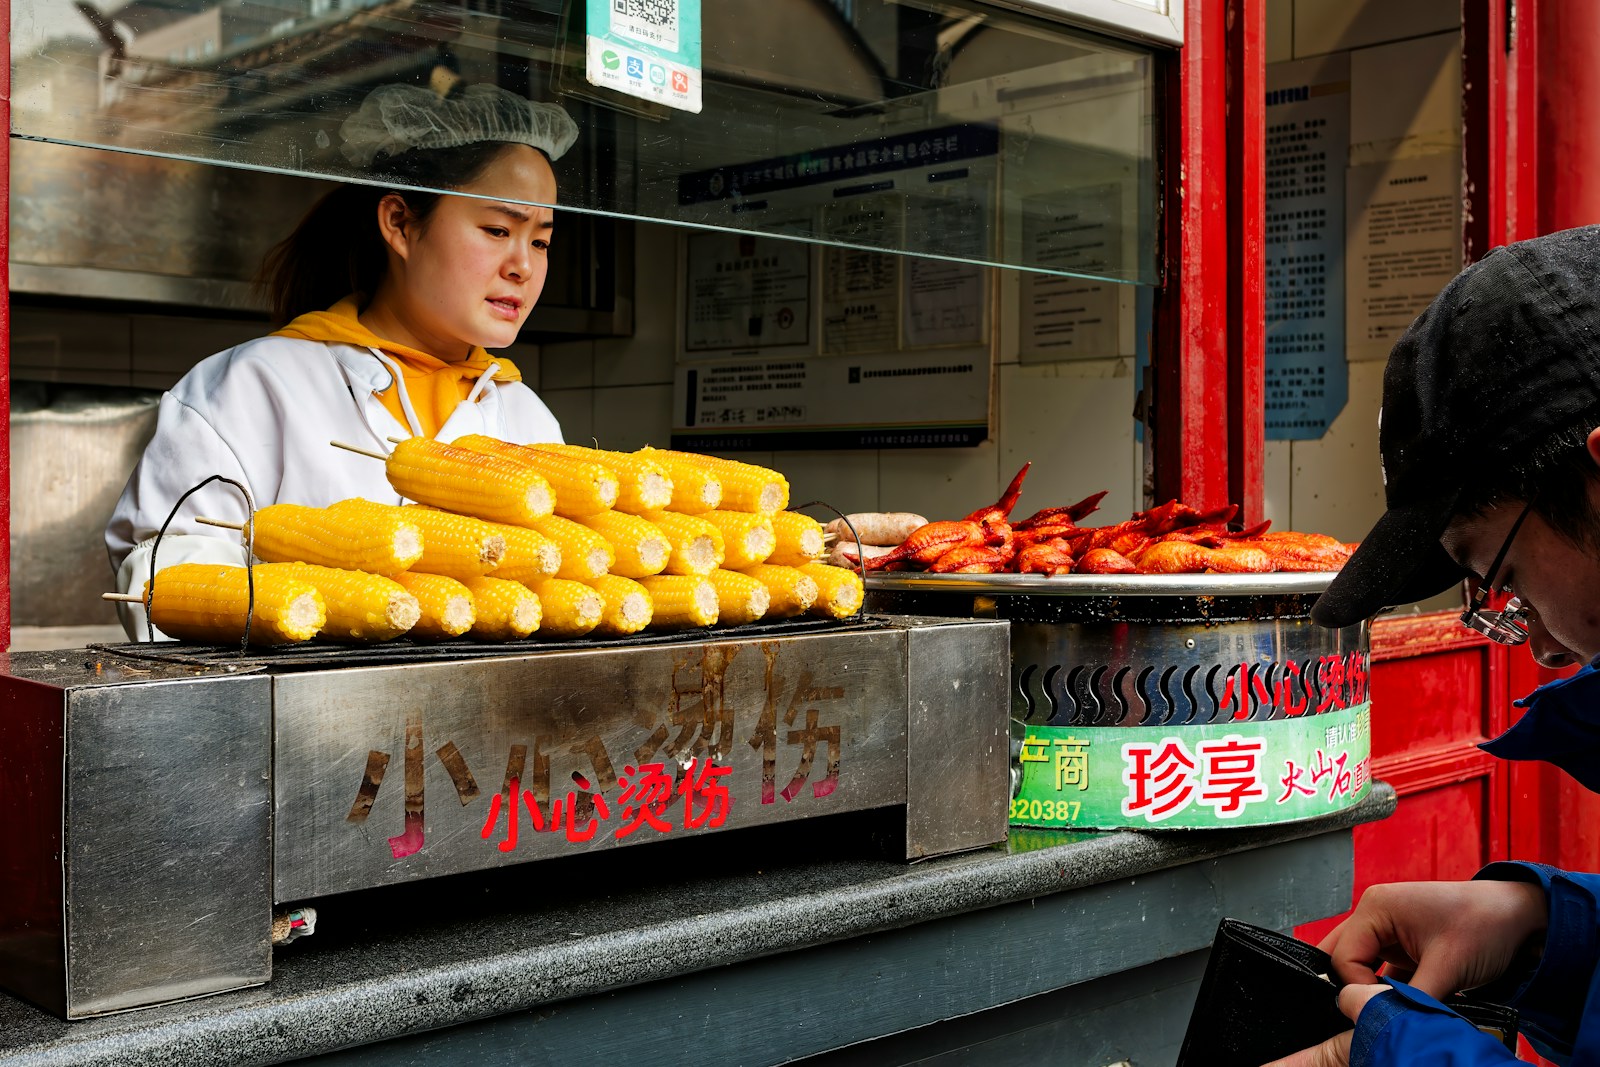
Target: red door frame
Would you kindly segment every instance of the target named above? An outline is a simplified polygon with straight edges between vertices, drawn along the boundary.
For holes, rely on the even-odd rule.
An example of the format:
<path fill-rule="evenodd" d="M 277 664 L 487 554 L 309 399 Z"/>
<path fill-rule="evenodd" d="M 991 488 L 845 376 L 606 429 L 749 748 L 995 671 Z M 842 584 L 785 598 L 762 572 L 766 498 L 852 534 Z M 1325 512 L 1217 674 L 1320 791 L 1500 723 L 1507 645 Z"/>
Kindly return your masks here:
<path fill-rule="evenodd" d="M 9 649 L 11 626 L 10 593 L 10 435 L 0 433 L 0 544 L 9 548 L 0 562 L 0 649 Z M 0 218 L 0 278 L 5 279 L 8 298 L 0 308 L 0 426 L 9 426 L 11 375 L 10 369 L 9 214 L 9 209 Z M 5 4 L 0 15 L 0 45 L 4 46 L 5 61 L 0 64 L 0 115 L 5 133 L 0 145 L 0 192 L 9 206 L 10 155 L 9 150 L 11 122 L 10 4 Z"/>
<path fill-rule="evenodd" d="M 1246 521 L 1256 521 L 1263 509 L 1264 166 L 1265 0 L 1185 0 L 1185 45 L 1166 62 L 1163 74 L 1165 116 L 1161 171 L 1162 286 L 1157 295 L 1152 365 L 1154 377 L 1152 423 L 1156 499 L 1178 498 L 1201 508 L 1239 502 Z"/>

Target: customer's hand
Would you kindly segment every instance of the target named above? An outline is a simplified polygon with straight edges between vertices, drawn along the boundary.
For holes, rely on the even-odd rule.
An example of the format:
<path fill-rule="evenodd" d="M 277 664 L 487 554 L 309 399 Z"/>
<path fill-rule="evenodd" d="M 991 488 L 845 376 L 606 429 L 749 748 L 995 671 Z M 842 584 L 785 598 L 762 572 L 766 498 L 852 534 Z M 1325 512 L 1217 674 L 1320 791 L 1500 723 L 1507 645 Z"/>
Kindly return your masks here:
<path fill-rule="evenodd" d="M 1348 1067 L 1350 1051 L 1354 1030 L 1344 1032 L 1320 1044 L 1269 1064 L 1264 1067 Z M 1339 991 L 1338 1003 L 1342 1012 L 1354 1023 L 1367 1002 L 1373 997 L 1388 990 L 1388 986 L 1380 984 L 1348 985 Z"/>
<path fill-rule="evenodd" d="M 1479 881 L 1399 883 L 1375 886 L 1366 891 L 1354 912 L 1323 941 L 1320 947 L 1332 957 L 1335 977 L 1340 982 L 1361 985 L 1375 983 L 1377 968 L 1388 963 L 1387 975 L 1408 983 L 1439 999 L 1486 983 L 1502 975 L 1525 944 L 1548 926 L 1548 902 L 1541 886 L 1518 882 L 1486 880 Z"/>

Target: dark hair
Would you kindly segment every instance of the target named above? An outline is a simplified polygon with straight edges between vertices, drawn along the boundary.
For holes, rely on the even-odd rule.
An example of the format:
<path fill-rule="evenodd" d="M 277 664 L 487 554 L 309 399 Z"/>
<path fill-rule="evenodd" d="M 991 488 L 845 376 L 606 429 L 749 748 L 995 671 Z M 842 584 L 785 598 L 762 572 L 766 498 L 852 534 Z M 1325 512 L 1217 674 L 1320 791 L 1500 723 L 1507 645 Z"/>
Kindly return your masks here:
<path fill-rule="evenodd" d="M 440 194 L 425 189 L 457 189 L 474 181 L 509 146 L 507 142 L 483 141 L 447 149 L 410 149 L 393 156 L 380 155 L 370 167 L 375 177 L 396 183 L 392 186 L 341 185 L 316 203 L 288 237 L 273 247 L 265 258 L 258 279 L 269 297 L 274 321 L 281 325 L 306 312 L 325 309 L 352 292 L 364 301 L 372 296 L 387 270 L 387 248 L 377 227 L 377 206 L 386 195 L 400 195 L 412 217 L 424 224 L 437 206 Z"/>
<path fill-rule="evenodd" d="M 1551 528 L 1575 544 L 1600 549 L 1600 514 L 1590 496 L 1591 486 L 1600 484 L 1600 469 L 1588 452 L 1587 439 L 1590 430 L 1600 425 L 1599 413 L 1571 428 L 1554 435 L 1512 465 L 1487 472 L 1479 483 L 1468 487 L 1456 509 L 1460 516 L 1479 516 L 1491 508 L 1511 502 L 1532 502 L 1532 508 Z"/>

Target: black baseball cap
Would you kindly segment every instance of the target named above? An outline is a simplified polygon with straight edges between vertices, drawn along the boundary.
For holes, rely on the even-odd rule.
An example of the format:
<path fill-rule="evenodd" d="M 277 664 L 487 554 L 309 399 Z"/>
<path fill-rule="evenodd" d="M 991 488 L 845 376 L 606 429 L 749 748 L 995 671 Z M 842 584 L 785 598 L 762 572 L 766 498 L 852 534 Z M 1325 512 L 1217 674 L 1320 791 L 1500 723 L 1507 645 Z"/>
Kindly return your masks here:
<path fill-rule="evenodd" d="M 1495 249 L 1454 277 L 1393 347 L 1385 370 L 1379 437 L 1387 510 L 1313 607 L 1313 620 L 1327 627 L 1350 625 L 1391 606 L 1439 594 L 1468 575 L 1444 551 L 1439 540 L 1469 488 L 1497 470 L 1507 468 L 1558 433 L 1600 424 L 1600 225 L 1568 230 Z"/>

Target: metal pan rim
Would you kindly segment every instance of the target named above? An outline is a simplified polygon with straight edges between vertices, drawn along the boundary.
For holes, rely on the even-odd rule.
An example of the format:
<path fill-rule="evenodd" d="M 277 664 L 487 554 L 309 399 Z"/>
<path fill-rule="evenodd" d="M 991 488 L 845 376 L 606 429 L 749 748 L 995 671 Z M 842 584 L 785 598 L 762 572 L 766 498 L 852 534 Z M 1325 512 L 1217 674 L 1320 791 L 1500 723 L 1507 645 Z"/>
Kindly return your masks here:
<path fill-rule="evenodd" d="M 1328 588 L 1337 572 L 1253 574 L 1103 575 L 1072 574 L 1055 576 L 1012 574 L 976 575 L 894 572 L 867 575 L 866 587 L 869 591 L 940 592 L 994 596 L 1017 595 L 1075 597 L 1188 597 L 1267 596 L 1290 594 L 1320 594 Z"/>

